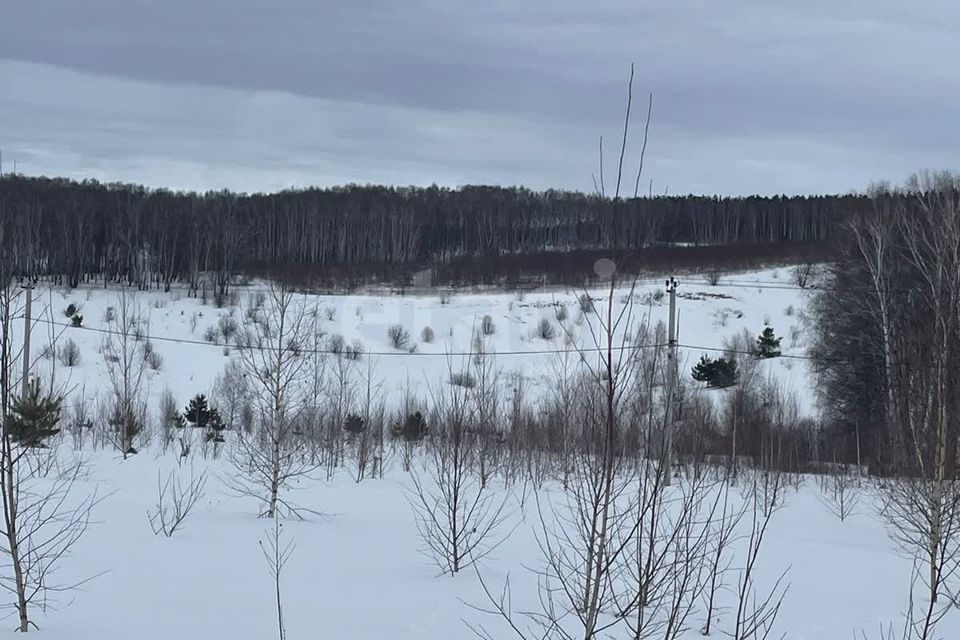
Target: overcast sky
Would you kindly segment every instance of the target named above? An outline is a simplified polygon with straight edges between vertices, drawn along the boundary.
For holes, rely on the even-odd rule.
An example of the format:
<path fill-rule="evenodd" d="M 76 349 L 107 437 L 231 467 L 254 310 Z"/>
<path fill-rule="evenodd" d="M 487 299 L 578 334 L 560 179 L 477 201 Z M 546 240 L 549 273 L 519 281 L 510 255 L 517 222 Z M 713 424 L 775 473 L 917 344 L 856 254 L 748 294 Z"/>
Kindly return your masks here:
<path fill-rule="evenodd" d="M 777 0 L 514 0 L 416 0 L 327 2 L 300 0 L 7 0 L 0 10 L 0 142 L 6 171 L 62 175 L 190 189 L 227 188 L 251 192 L 311 184 L 365 183 L 414 184 L 499 184 L 591 190 L 598 163 L 598 137 L 604 135 L 606 187 L 612 189 L 630 62 L 636 63 L 634 123 L 629 136 L 627 169 L 631 194 L 648 91 L 655 101 L 642 188 L 673 193 L 835 193 L 864 188 L 873 179 L 901 179 L 922 168 L 956 168 L 960 137 L 959 4 L 952 0 Z"/>

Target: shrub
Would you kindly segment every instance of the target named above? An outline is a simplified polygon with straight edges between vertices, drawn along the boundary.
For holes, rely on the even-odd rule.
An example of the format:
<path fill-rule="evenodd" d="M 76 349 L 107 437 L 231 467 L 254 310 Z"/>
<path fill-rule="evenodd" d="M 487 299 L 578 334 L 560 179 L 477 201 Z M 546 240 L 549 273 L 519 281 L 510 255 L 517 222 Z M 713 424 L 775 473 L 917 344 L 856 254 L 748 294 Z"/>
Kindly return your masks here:
<path fill-rule="evenodd" d="M 488 336 L 492 335 L 496 333 L 496 327 L 494 321 L 490 315 L 486 315 L 482 318 L 481 325 L 481 330 L 484 336 Z"/>
<path fill-rule="evenodd" d="M 104 312 L 103 321 L 108 324 L 113 322 L 115 320 L 116 316 L 115 308 L 112 306 L 108 306 Z"/>
<path fill-rule="evenodd" d="M 594 304 L 592 298 L 586 292 L 580 295 L 579 301 L 579 305 L 581 312 L 585 314 L 593 312 L 594 308 Z"/>
<path fill-rule="evenodd" d="M 250 324 L 258 322 L 262 316 L 262 311 L 265 306 L 267 298 L 266 294 L 261 291 L 247 294 L 246 303 L 242 309 L 244 321 L 245 324 Z"/>
<path fill-rule="evenodd" d="M 331 334 L 327 340 L 327 350 L 336 355 L 342 354 L 344 349 L 345 343 L 344 337 L 339 334 Z"/>
<path fill-rule="evenodd" d="M 452 373 L 450 377 L 450 383 L 455 386 L 466 388 L 472 388 L 475 386 L 476 382 L 473 376 L 468 372 L 463 372 L 461 373 Z"/>
<path fill-rule="evenodd" d="M 360 359 L 365 350 L 363 343 L 358 339 L 354 339 L 351 344 L 345 347 L 343 351 L 346 359 L 355 361 Z"/>
<path fill-rule="evenodd" d="M 707 283 L 712 286 L 716 286 L 722 278 L 722 274 L 719 269 L 714 269 L 706 274 L 705 278 Z"/>
<path fill-rule="evenodd" d="M 432 343 L 434 340 L 434 330 L 428 326 L 424 327 L 421 333 L 421 340 L 425 343 Z"/>
<path fill-rule="evenodd" d="M 205 341 L 215 344 L 218 342 L 219 337 L 219 333 L 216 327 L 210 326 L 205 331 L 203 337 Z"/>
<path fill-rule="evenodd" d="M 798 325 L 791 325 L 790 330 L 791 348 L 795 348 L 799 343 L 800 338 L 802 334 L 802 328 Z"/>
<path fill-rule="evenodd" d="M 403 349 L 407 347 L 409 340 L 409 333 L 400 323 L 389 327 L 387 331 L 388 337 L 393 347 L 399 349 Z"/>
<path fill-rule="evenodd" d="M 784 313 L 787 317 L 791 317 L 795 314 L 795 309 L 794 305 L 791 304 L 785 308 Z"/>
<path fill-rule="evenodd" d="M 563 305 L 559 305 L 556 310 L 556 317 L 559 322 L 565 321 L 568 317 L 568 309 Z"/>
<path fill-rule="evenodd" d="M 539 322 L 536 329 L 536 336 L 544 340 L 551 341 L 556 337 L 556 330 L 553 324 L 546 318 L 542 318 Z"/>
<path fill-rule="evenodd" d="M 343 427 L 345 431 L 351 434 L 356 435 L 360 434 L 367 428 L 364 420 L 361 416 L 354 414 L 349 414 L 346 418 Z"/>
<path fill-rule="evenodd" d="M 143 345 L 142 352 L 144 362 L 154 371 L 159 371 L 162 365 L 162 357 L 155 351 L 153 343 L 150 340 L 146 340 Z"/>
<path fill-rule="evenodd" d="M 324 308 L 324 315 L 328 321 L 332 321 L 335 319 L 336 311 L 336 307 L 329 306 Z"/>
<path fill-rule="evenodd" d="M 78 313 L 79 307 L 74 303 L 69 303 L 64 313 L 67 318 L 71 318 Z"/>
<path fill-rule="evenodd" d="M 163 360 L 161 355 L 157 351 L 152 351 L 145 355 L 145 361 L 148 366 L 154 371 L 158 371 L 161 369 Z"/>
<path fill-rule="evenodd" d="M 806 288 L 810 281 L 814 276 L 817 268 L 811 263 L 807 263 L 805 264 L 799 264 L 794 267 L 792 273 L 793 279 L 797 286 L 802 288 Z"/>
<path fill-rule="evenodd" d="M 74 315 L 71 320 L 72 327 L 78 328 L 82 326 L 83 316 L 79 315 Z"/>
<path fill-rule="evenodd" d="M 214 303 L 217 308 L 222 308 L 226 306 L 237 306 L 239 303 L 239 295 L 236 291 L 230 290 L 232 291 L 225 292 L 217 291 L 214 295 Z"/>
<path fill-rule="evenodd" d="M 428 426 L 424 417 L 420 411 L 409 414 L 402 422 L 395 423 L 392 430 L 394 436 L 410 442 L 419 442 L 428 434 Z"/>
<path fill-rule="evenodd" d="M 71 339 L 67 339 L 61 348 L 60 346 L 58 357 L 61 364 L 66 367 L 72 367 L 77 366 L 80 362 L 80 351 L 78 345 Z"/>
<path fill-rule="evenodd" d="M 223 339 L 224 343 L 228 343 L 238 330 L 238 324 L 231 316 L 221 315 L 218 319 L 218 329 Z"/>

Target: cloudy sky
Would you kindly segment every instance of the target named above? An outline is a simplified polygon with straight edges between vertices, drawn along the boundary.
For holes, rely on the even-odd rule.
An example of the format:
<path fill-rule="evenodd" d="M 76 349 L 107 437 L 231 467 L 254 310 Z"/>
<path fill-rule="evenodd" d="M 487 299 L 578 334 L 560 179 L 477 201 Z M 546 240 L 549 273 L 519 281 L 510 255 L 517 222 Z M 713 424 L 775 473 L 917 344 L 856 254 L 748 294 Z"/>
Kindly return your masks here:
<path fill-rule="evenodd" d="M 960 137 L 959 4 L 951 0 L 779 0 L 414 0 L 329 2 L 312 0 L 6 0 L 0 12 L 0 143 L 6 172 L 16 159 L 18 172 L 127 181 L 179 188 L 254 191 L 349 182 L 405 184 L 498 184 L 590 190 L 598 162 L 598 137 L 605 137 L 607 188 L 611 188 L 631 62 L 636 63 L 634 123 L 628 143 L 628 173 L 636 171 L 647 92 L 655 96 L 643 187 L 673 193 L 830 193 L 862 188 L 874 179 L 900 179 L 921 168 L 957 168 Z"/>

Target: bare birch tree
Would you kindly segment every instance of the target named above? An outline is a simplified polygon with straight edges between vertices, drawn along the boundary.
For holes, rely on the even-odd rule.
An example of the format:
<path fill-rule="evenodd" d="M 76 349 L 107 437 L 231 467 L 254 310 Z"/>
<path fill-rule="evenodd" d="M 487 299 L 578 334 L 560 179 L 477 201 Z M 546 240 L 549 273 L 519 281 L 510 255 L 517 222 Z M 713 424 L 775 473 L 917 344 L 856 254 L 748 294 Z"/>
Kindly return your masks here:
<path fill-rule="evenodd" d="M 108 418 L 111 438 L 124 458 L 137 453 L 137 447 L 146 427 L 146 407 L 143 397 L 143 387 L 146 365 L 142 339 L 143 331 L 140 310 L 136 295 L 122 290 L 118 297 L 116 311 L 108 316 L 108 328 L 101 343 L 101 350 L 107 369 L 113 395 Z"/>
<path fill-rule="evenodd" d="M 237 473 L 229 484 L 236 494 L 256 499 L 262 506 L 260 516 L 272 518 L 278 515 L 299 516 L 304 510 L 290 502 L 284 495 L 294 483 L 317 468 L 304 444 L 298 420 L 305 406 L 306 380 L 309 370 L 304 348 L 308 335 L 307 313 L 303 306 L 298 305 L 293 294 L 280 286 L 273 286 L 268 296 L 267 304 L 255 313 L 247 314 L 250 319 L 237 341 L 241 365 L 250 383 L 256 406 L 256 428 L 253 433 L 238 432 L 231 458 Z"/>
<path fill-rule="evenodd" d="M 440 387 L 433 395 L 435 405 L 431 422 L 435 426 L 426 445 L 427 452 L 420 468 L 412 471 L 412 488 L 410 498 L 425 551 L 443 572 L 452 576 L 490 554 L 507 537 L 502 527 L 510 514 L 508 495 L 504 492 L 499 495 L 475 473 L 478 452 L 475 408 L 468 389 L 460 385 L 448 384 Z"/>

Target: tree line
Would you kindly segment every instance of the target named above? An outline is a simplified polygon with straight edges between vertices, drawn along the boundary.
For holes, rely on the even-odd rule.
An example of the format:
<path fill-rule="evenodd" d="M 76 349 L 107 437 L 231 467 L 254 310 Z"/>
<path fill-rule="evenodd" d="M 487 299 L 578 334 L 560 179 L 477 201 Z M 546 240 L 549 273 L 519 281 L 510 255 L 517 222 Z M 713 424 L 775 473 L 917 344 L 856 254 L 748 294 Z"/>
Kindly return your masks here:
<path fill-rule="evenodd" d="M 833 430 L 836 454 L 869 462 L 873 470 L 885 475 L 883 512 L 895 539 L 915 557 L 914 583 L 929 590 L 918 609 L 909 608 L 903 637 L 928 638 L 949 607 L 960 547 L 960 381 L 955 364 L 960 350 L 960 176 L 948 173 L 928 173 L 915 176 L 899 189 L 877 188 L 871 210 L 851 220 L 844 233 L 844 259 L 834 264 L 827 283 L 815 301 L 813 312 L 816 337 L 812 350 L 821 380 L 817 386 L 827 427 Z"/>
<path fill-rule="evenodd" d="M 614 199 L 568 191 L 534 191 L 520 187 L 467 186 L 462 188 L 357 186 L 313 188 L 252 195 L 222 191 L 199 193 L 54 178 L 7 175 L 0 178 L 0 218 L 7 250 L 16 252 L 17 273 L 24 277 L 54 277 L 71 286 L 91 280 L 126 283 L 143 288 L 168 287 L 173 281 L 199 287 L 204 279 L 223 292 L 233 274 L 352 267 L 430 267 L 466 259 L 589 251 L 620 252 L 667 244 L 700 245 L 789 243 L 823 243 L 832 240 L 838 223 L 871 205 L 864 196 L 736 197 L 685 196 Z"/>

